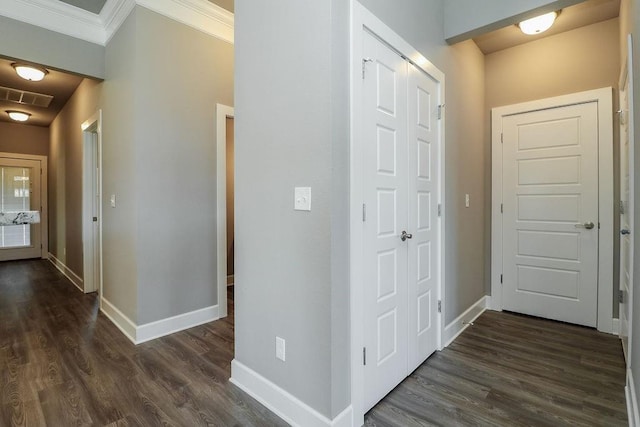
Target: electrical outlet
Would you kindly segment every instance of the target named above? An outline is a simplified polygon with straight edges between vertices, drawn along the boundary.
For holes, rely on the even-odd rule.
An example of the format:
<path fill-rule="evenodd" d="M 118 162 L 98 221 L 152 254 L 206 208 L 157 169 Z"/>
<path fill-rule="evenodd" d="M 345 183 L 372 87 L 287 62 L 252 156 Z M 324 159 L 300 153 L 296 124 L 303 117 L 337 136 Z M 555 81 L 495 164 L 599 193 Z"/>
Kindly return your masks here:
<path fill-rule="evenodd" d="M 276 358 L 285 361 L 286 355 L 286 351 L 285 347 L 286 343 L 284 339 L 279 337 L 276 337 Z"/>

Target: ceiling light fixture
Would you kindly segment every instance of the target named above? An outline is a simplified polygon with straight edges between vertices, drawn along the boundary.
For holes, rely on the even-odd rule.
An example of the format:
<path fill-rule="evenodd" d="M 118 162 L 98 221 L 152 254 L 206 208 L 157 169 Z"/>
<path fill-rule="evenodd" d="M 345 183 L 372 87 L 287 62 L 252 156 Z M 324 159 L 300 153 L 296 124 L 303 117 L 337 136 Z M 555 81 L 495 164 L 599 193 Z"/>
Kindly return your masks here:
<path fill-rule="evenodd" d="M 549 29 L 554 23 L 560 12 L 555 11 L 543 15 L 520 22 L 518 26 L 523 33 L 529 35 L 534 35 L 539 34 Z"/>
<path fill-rule="evenodd" d="M 11 110 L 7 110 L 6 112 L 12 120 L 20 122 L 25 122 L 30 118 L 31 114 L 29 113 L 18 111 Z"/>
<path fill-rule="evenodd" d="M 45 68 L 17 63 L 13 63 L 12 66 L 20 77 L 26 80 L 33 81 L 40 81 L 44 79 L 48 72 Z"/>

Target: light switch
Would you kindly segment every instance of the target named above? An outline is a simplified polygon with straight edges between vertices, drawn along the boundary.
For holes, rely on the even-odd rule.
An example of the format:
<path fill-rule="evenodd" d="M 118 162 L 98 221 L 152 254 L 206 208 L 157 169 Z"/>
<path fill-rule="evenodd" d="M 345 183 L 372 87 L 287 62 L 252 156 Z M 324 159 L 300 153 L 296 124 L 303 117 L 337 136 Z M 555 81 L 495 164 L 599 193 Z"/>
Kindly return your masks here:
<path fill-rule="evenodd" d="M 294 196 L 295 197 L 294 204 L 294 210 L 305 211 L 311 211 L 311 187 L 295 187 Z"/>
<path fill-rule="evenodd" d="M 110 197 L 110 204 L 112 208 L 115 208 L 116 206 L 116 197 L 113 193 Z"/>
<path fill-rule="evenodd" d="M 469 194 L 465 194 L 465 207 L 468 208 L 469 208 L 470 204 L 470 198 Z"/>

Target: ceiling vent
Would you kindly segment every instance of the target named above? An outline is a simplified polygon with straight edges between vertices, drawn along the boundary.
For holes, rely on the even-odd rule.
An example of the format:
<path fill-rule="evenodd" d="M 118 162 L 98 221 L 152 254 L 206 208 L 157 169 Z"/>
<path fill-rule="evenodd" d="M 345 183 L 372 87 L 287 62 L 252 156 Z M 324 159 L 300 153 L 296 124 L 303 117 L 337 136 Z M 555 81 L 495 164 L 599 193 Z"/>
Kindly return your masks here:
<path fill-rule="evenodd" d="M 48 108 L 53 99 L 53 96 L 3 87 L 0 86 L 0 101 L 8 101 L 23 105 L 27 105 Z"/>

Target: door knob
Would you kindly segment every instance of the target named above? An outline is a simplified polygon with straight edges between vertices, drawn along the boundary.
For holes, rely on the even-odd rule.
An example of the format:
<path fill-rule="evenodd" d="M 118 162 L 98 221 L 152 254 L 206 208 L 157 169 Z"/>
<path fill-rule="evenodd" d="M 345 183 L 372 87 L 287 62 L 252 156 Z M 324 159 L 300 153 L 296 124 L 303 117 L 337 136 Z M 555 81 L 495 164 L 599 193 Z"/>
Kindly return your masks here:
<path fill-rule="evenodd" d="M 596 225 L 592 222 L 586 222 L 582 224 L 575 224 L 575 228 L 584 228 L 589 230 L 594 228 L 595 226 Z"/>
<path fill-rule="evenodd" d="M 620 232 L 622 235 L 630 235 L 631 233 L 631 231 L 627 229 L 621 229 Z"/>
<path fill-rule="evenodd" d="M 406 241 L 408 239 L 412 239 L 412 234 L 408 234 L 407 232 L 403 230 L 401 234 L 401 239 L 402 241 Z"/>

